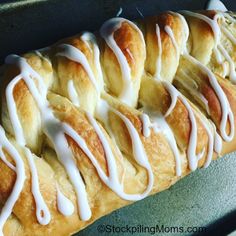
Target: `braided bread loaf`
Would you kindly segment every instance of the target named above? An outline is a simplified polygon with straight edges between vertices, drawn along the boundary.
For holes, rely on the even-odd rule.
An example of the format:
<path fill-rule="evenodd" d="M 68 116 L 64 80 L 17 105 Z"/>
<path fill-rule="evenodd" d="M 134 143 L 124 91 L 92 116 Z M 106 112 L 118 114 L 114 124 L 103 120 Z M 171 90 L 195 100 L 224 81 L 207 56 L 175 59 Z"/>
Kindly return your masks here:
<path fill-rule="evenodd" d="M 181 178 L 200 167 L 207 167 L 213 159 L 235 150 L 236 143 L 235 128 L 236 104 L 236 80 L 235 69 L 236 21 L 233 13 L 217 11 L 204 11 L 196 13 L 185 11 L 180 13 L 168 12 L 133 23 L 128 20 L 119 17 L 106 21 L 97 34 L 86 32 L 60 41 L 53 46 L 28 53 L 21 56 L 11 55 L 6 58 L 2 78 L 2 104 L 1 108 L 2 126 L 0 130 L 0 200 L 2 208 L 0 216 L 0 233 L 6 235 L 69 235 L 85 227 L 100 217 L 116 209 L 168 188 Z"/>

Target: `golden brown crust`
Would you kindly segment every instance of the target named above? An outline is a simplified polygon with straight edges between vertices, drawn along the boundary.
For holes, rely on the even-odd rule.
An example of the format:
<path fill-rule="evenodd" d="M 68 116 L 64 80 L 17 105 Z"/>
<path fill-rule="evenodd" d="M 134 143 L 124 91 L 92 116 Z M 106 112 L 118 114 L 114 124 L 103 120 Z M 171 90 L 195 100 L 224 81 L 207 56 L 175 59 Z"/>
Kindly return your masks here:
<path fill-rule="evenodd" d="M 198 60 L 204 64 L 206 64 L 209 62 L 212 51 L 214 47 L 214 35 L 210 25 L 203 21 L 195 17 L 192 17 L 188 15 L 183 15 L 185 16 L 188 23 L 191 37 L 191 48 L 190 53 Z M 208 15 L 211 19 L 213 18 L 213 14 L 215 14 L 215 11 L 212 11 L 208 12 L 208 14 L 204 12 L 202 13 Z M 201 35 L 201 40 L 199 40 L 199 35 Z"/>
<path fill-rule="evenodd" d="M 13 92 L 14 100 L 15 100 L 18 114 L 20 120 L 23 128 L 26 141 L 28 145 L 36 154 L 40 153 L 41 149 L 42 140 L 41 123 L 40 113 L 38 108 L 28 88 L 24 81 L 20 80 L 14 88 Z M 25 58 L 29 64 L 33 68 L 44 78 L 45 84 L 49 86 L 52 82 L 52 69 L 51 65 L 48 60 L 39 56 L 34 53 L 24 54 Z M 13 131 L 11 123 L 8 112 L 6 101 L 6 89 L 7 83 L 1 88 L 2 102 L 2 113 L 1 115 L 2 123 L 7 132 L 9 132 L 13 137 Z M 5 72 L 4 77 L 4 81 L 7 81 L 8 83 L 19 74 L 18 69 L 14 66 L 7 66 Z"/>
<path fill-rule="evenodd" d="M 141 85 L 140 94 L 140 101 L 143 106 L 149 107 L 156 111 L 158 111 L 164 115 L 165 115 L 167 111 L 170 106 L 171 97 L 170 95 L 161 82 L 158 82 L 148 78 L 144 78 Z M 189 113 L 186 107 L 180 99 L 178 98 L 177 102 L 172 112 L 166 118 L 166 120 L 173 131 L 177 143 L 180 149 L 183 153 L 187 152 L 190 136 L 191 130 L 191 121 L 189 117 Z M 205 129 L 202 124 L 198 115 L 197 117 L 195 113 L 195 117 L 197 125 L 197 138 L 198 136 L 197 144 L 196 153 L 200 153 L 204 148 L 207 150 L 208 141 L 208 137 Z M 194 112 L 200 115 L 199 110 L 190 102 L 191 105 Z M 204 157 L 203 161 L 199 162 L 200 167 L 204 163 Z M 161 96 L 158 95 L 161 94 Z"/>
<path fill-rule="evenodd" d="M 160 29 L 160 33 L 162 48 L 162 52 L 161 61 L 162 59 L 161 68 L 161 74 L 160 72 L 161 77 L 170 82 L 172 82 L 173 78 L 178 66 L 179 60 L 179 55 L 174 46 L 171 39 L 165 30 L 165 26 L 171 27 L 180 51 L 183 47 L 184 39 L 183 41 L 184 30 L 183 25 L 179 17 L 170 13 L 163 13 L 162 15 L 147 18 L 143 23 L 145 31 L 145 37 L 147 54 L 147 58 L 145 64 L 145 68 L 147 72 L 154 76 L 159 68 L 158 69 L 157 63 L 157 59 L 160 52 L 158 45 L 158 39 L 156 30 L 157 24 Z M 176 57 L 176 53 L 178 54 Z"/>
<path fill-rule="evenodd" d="M 67 179 L 66 174 L 56 157 L 54 151 L 46 149 L 43 156 L 51 167 L 42 159 L 36 158 L 36 165 L 38 170 L 40 182 L 40 187 L 47 205 L 50 206 L 50 210 L 53 219 L 47 227 L 43 226 L 37 223 L 35 215 L 34 201 L 30 192 L 30 177 L 28 176 L 24 188 L 23 193 L 16 204 L 13 212 L 16 217 L 22 221 L 21 226 L 24 228 L 23 235 L 29 235 L 34 231 L 38 235 L 49 235 L 56 233 L 61 222 L 67 221 L 67 227 L 60 230 L 60 235 L 66 235 L 70 232 L 72 232 L 79 228 L 81 229 L 103 215 L 128 203 L 130 203 L 121 199 L 107 187 L 103 184 L 98 176 L 94 167 L 85 155 L 81 151 L 75 143 L 69 141 L 78 163 L 78 167 L 85 181 L 90 204 L 93 213 L 91 218 L 88 222 L 84 222 L 79 219 L 77 210 L 72 216 L 66 218 L 59 214 L 56 204 L 55 179 L 63 179 L 59 183 L 62 188 L 76 206 L 76 199 L 70 183 Z M 152 193 L 163 190 L 174 183 L 178 179 L 175 174 L 175 162 L 174 157 L 166 140 L 161 134 L 156 135 L 152 132 L 151 138 L 142 138 L 142 125 L 139 116 L 141 112 L 133 111 L 120 103 L 108 97 L 110 104 L 125 115 L 133 124 L 139 133 L 146 148 L 146 151 L 153 169 L 155 179 Z M 145 190 L 147 182 L 146 171 L 136 164 L 131 154 L 132 152 L 128 134 L 126 128 L 114 114 L 110 114 L 111 127 L 115 134 L 120 148 L 124 154 L 125 160 L 123 164 L 126 168 L 125 181 L 124 185 L 126 193 L 139 193 Z M 80 133 L 87 142 L 95 146 L 90 148 L 104 169 L 104 154 L 99 140 L 91 129 L 91 127 L 86 131 L 88 124 L 84 116 L 67 101 L 58 95 L 50 95 L 49 101 L 58 117 L 73 127 L 74 125 L 79 128 L 74 127 L 77 132 Z M 5 192 L 7 197 L 14 183 L 14 178 L 15 174 L 4 164 L 0 161 L 3 172 L 9 171 L 12 173 L 7 177 L 8 181 L 3 181 L 7 175 L 0 175 L 1 182 L 0 187 L 1 194 Z M 183 158 L 183 171 L 188 169 L 186 168 L 187 161 Z M 116 159 L 119 167 L 119 163 L 120 159 Z M 24 206 L 24 211 L 21 210 L 22 206 Z M 57 104 L 60 104 L 59 108 Z"/>
<path fill-rule="evenodd" d="M 216 93 L 213 87 L 210 83 L 210 78 L 201 70 L 189 60 L 183 57 L 180 61 L 180 66 L 176 74 L 175 78 L 174 83 L 178 89 L 188 97 L 194 103 L 200 108 L 203 113 L 213 121 L 219 133 L 220 133 L 220 128 L 222 116 L 222 112 L 221 105 L 219 98 Z M 217 75 L 215 75 L 218 82 L 220 86 L 224 92 L 226 96 L 232 111 L 234 115 L 234 124 L 236 124 L 235 116 L 236 112 L 235 107 L 236 102 L 236 98 L 235 85 Z M 223 154 L 234 150 L 234 144 L 235 142 L 234 140 L 228 143 L 224 143 L 224 149 Z M 210 110 L 208 112 L 206 108 L 206 105 L 202 104 L 196 95 L 196 93 L 203 95 L 207 101 L 207 105 Z M 228 119 L 226 129 L 226 133 L 229 134 L 230 132 L 230 123 Z"/>
<path fill-rule="evenodd" d="M 214 33 L 212 27 L 206 22 L 198 18 L 187 15 L 184 14 L 188 23 L 190 31 L 191 45 L 190 54 L 205 65 L 207 65 L 211 70 L 217 74 L 228 78 L 230 73 L 230 66 L 228 61 L 224 58 L 220 64 L 217 60 L 216 54 L 214 53 L 214 49 L 216 45 Z M 208 17 L 213 20 L 217 21 L 220 28 L 222 27 L 233 34 L 235 34 L 236 26 L 229 17 L 235 17 L 234 13 L 230 12 L 224 16 L 226 20 L 224 20 L 220 17 L 221 13 L 214 11 L 200 11 L 200 13 Z M 232 59 L 234 63 L 236 62 L 235 45 L 226 35 L 224 31 L 221 31 L 221 36 L 219 44 L 225 48 Z M 199 35 L 201 35 L 201 40 L 199 40 Z"/>
<path fill-rule="evenodd" d="M 23 55 L 29 64 L 43 79 L 47 89 L 47 98 L 50 108 L 57 119 L 73 128 L 76 133 L 85 140 L 86 144 L 106 175 L 109 176 L 108 162 L 102 142 L 88 118 L 88 113 L 97 119 L 97 123 L 112 150 L 118 171 L 118 179 L 124 182 L 124 192 L 130 194 L 142 194 L 147 187 L 149 180 L 147 170 L 137 163 L 133 154 L 132 140 L 126 125 L 113 109 L 108 112 L 108 128 L 104 122 L 97 114 L 97 106 L 100 99 L 106 101 L 109 106 L 124 115 L 136 130 L 143 145 L 154 176 L 154 182 L 150 195 L 166 189 L 190 172 L 189 162 L 187 152 L 192 129 L 192 125 L 189 112 L 182 100 L 178 98 L 175 106 L 170 114 L 165 118 L 175 137 L 180 157 L 182 174 L 178 177 L 176 173 L 176 158 L 165 134 L 151 130 L 151 135 L 145 138 L 142 118 L 142 106 L 165 115 L 171 104 L 172 100 L 171 95 L 160 79 L 170 82 L 174 79 L 174 84 L 190 106 L 196 120 L 197 130 L 197 136 L 196 155 L 205 150 L 203 158 L 198 162 L 198 167 L 202 167 L 205 163 L 209 146 L 209 138 L 205 126 L 211 129 L 210 119 L 216 126 L 219 132 L 220 123 L 222 116 L 222 108 L 218 98 L 206 75 L 183 56 L 182 52 L 185 45 L 185 27 L 179 16 L 170 12 L 148 18 L 138 23 L 142 29 L 146 45 L 143 41 L 142 36 L 134 25 L 128 21 L 123 21 L 120 28 L 114 32 L 114 39 L 124 56 L 130 68 L 134 95 L 131 106 L 126 105 L 117 98 L 122 90 L 123 82 L 122 73 L 117 57 L 102 38 L 97 36 L 101 53 L 102 79 L 96 64 L 96 51 L 93 40 L 84 41 L 81 34 L 60 41 L 51 47 L 40 52 L 33 52 Z M 4 227 L 4 235 L 69 235 L 85 227 L 104 215 L 132 202 L 123 199 L 108 187 L 101 179 L 94 165 L 78 144 L 69 135 L 65 135 L 69 146 L 73 153 L 75 163 L 84 181 L 92 214 L 91 218 L 87 221 L 82 221 L 79 216 L 76 193 L 62 164 L 58 159 L 53 145 L 43 131 L 43 126 L 40 112 L 34 97 L 24 81 L 20 80 L 16 85 L 13 93 L 19 119 L 23 129 L 26 145 L 32 153 L 38 173 L 40 190 L 52 217 L 50 223 L 45 226 L 39 224 L 35 215 L 36 207 L 31 188 L 32 175 L 25 155 L 24 148 L 14 141 L 14 133 L 8 112 L 5 93 L 6 83 L 2 87 L 2 124 L 11 142 L 16 148 L 23 159 L 26 172 L 26 179 L 23 190 L 14 207 L 13 212 Z M 215 72 L 212 62 L 212 50 L 214 46 L 214 40 L 211 28 L 203 22 L 187 16 L 190 32 L 188 46 L 192 55 Z M 0 205 L 4 204 L 11 192 L 17 175 L 0 159 Z M 69 44 L 82 52 L 86 59 L 97 83 L 102 88 L 104 79 L 106 88 L 97 91 L 82 63 L 77 62 L 60 54 L 62 44 Z M 75 207 L 75 212 L 70 216 L 65 217 L 58 210 L 57 202 L 56 183 L 62 192 L 71 200 Z M 228 100 L 235 118 L 236 116 L 236 98 L 235 85 L 221 77 L 216 75 L 217 80 Z M 193 89 L 205 96 L 208 101 L 210 116 L 203 105 L 191 95 L 185 85 L 193 83 Z M 156 23 L 159 27 L 162 47 L 161 64 L 161 78 L 155 78 L 159 50 Z M 6 65 L 3 80 L 9 82 L 20 73 L 17 67 Z M 68 85 L 69 81 L 73 81 L 79 100 L 79 107 L 72 104 Z M 235 150 L 236 137 L 230 142 L 223 142 L 222 155 L 231 151 Z M 166 26 L 171 27 L 176 44 L 166 30 Z M 8 160 L 14 165 L 12 157 L 4 150 Z M 213 18 L 215 11 L 205 13 Z M 203 40 L 199 40 L 197 34 L 201 34 Z M 228 121 L 227 132 L 231 129 Z M 219 157 L 214 152 L 213 159 Z M 110 131 L 114 134 L 114 138 L 110 136 Z"/>
<path fill-rule="evenodd" d="M 98 94 L 85 69 L 81 64 L 63 56 L 57 55 L 60 51 L 60 45 L 64 44 L 68 44 L 73 46 L 78 49 L 84 54 L 95 77 L 97 83 L 101 85 L 101 78 L 99 78 L 99 73 L 96 67 L 95 62 L 95 54 L 93 46 L 89 41 L 83 41 L 82 38 L 83 34 L 78 34 L 76 36 L 62 40 L 53 46 L 50 53 L 50 57 L 52 61 L 52 65 L 54 69 L 54 74 L 53 91 L 65 97 L 69 97 L 68 84 L 69 81 L 73 81 L 75 87 L 79 97 L 80 97 L 80 107 L 83 109 L 93 113 L 96 105 L 96 102 L 98 98 Z"/>
<path fill-rule="evenodd" d="M 136 107 L 138 96 L 138 92 L 140 85 L 141 79 L 144 69 L 144 64 L 146 57 L 146 52 L 144 43 L 143 38 L 137 30 L 128 22 L 124 21 L 121 25 L 121 27 L 114 32 L 114 39 L 117 44 L 125 57 L 129 65 L 131 73 L 131 77 L 133 88 L 135 92 L 132 99 L 132 106 Z M 118 97 L 124 86 L 123 79 L 122 71 L 117 58 L 111 48 L 106 44 L 104 40 L 101 40 L 101 63 L 104 73 L 104 77 L 108 91 L 115 96 Z"/>

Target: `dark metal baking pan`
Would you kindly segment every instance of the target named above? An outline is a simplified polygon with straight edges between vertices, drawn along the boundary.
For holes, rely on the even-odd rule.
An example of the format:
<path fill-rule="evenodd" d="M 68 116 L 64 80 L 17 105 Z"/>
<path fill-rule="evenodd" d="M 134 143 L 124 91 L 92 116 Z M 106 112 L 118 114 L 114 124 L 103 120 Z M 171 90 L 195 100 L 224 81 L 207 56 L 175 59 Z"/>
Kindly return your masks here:
<path fill-rule="evenodd" d="M 124 208 L 116 211 L 109 215 L 102 218 L 95 223 L 76 235 L 81 236 L 110 235 L 118 236 L 123 235 L 154 235 L 150 229 L 147 233 L 118 232 L 121 227 L 131 226 L 138 227 L 162 227 L 162 224 L 167 230 L 163 233 L 156 233 L 155 235 L 166 235 L 168 231 L 168 227 L 183 227 L 185 231 L 189 227 L 206 227 L 206 232 L 198 234 L 224 235 L 230 232 L 236 228 L 236 154 L 231 154 L 211 164 L 209 168 L 196 171 L 176 184 L 168 190 L 150 197 L 146 199 Z M 0 1 L 0 65 L 3 61 L 5 56 L 11 53 L 22 53 L 29 50 L 43 47 L 51 44 L 61 38 L 75 34 L 83 30 L 97 30 L 105 20 L 116 15 L 121 6 L 123 10 L 121 16 L 131 19 L 140 18 L 140 11 L 143 16 L 154 15 L 162 11 L 188 9 L 193 10 L 205 8 L 206 1 L 202 0 L 148 0 L 144 1 L 127 0 L 123 1 L 109 0 L 37 0 L 35 1 Z M 223 0 L 229 10 L 236 10 L 236 1 Z M 103 227 L 108 225 L 116 227 L 116 233 L 100 232 Z M 172 231 L 172 235 L 189 235 L 192 233 Z"/>

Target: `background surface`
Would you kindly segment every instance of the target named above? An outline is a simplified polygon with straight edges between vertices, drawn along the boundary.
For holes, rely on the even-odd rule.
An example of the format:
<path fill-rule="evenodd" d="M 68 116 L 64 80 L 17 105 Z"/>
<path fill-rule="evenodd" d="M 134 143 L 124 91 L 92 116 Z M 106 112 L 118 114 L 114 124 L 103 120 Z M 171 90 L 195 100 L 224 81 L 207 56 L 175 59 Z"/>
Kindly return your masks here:
<path fill-rule="evenodd" d="M 128 236 L 133 235 L 130 233 L 120 233 L 110 234 L 97 231 L 103 227 L 99 225 L 109 225 L 117 227 L 135 226 L 139 225 L 148 226 L 162 225 L 166 227 L 198 227 L 208 227 L 205 234 L 218 235 L 224 235 L 232 231 L 236 225 L 236 154 L 231 154 L 211 164 L 210 168 L 198 170 L 182 180 L 168 190 L 124 208 L 116 211 L 109 215 L 100 219 L 96 223 L 77 234 L 79 236 L 111 235 L 117 236 L 124 235 Z M 145 16 L 154 15 L 165 10 L 175 10 L 188 9 L 192 10 L 203 9 L 206 3 L 206 0 L 167 0 L 163 1 L 153 0 L 140 1 L 128 0 L 123 1 L 109 0 L 62 0 L 10 1 L 0 1 L 0 65 L 7 54 L 14 53 L 22 53 L 32 49 L 35 49 L 47 46 L 64 37 L 72 35 L 84 30 L 97 30 L 105 20 L 115 16 L 121 7 L 123 10 L 121 16 L 130 19 L 141 18 L 139 11 Z M 223 1 L 229 10 L 236 10 L 236 1 L 224 0 Z M 132 234 L 142 236 L 151 235 L 151 233 L 141 233 L 143 234 Z"/>

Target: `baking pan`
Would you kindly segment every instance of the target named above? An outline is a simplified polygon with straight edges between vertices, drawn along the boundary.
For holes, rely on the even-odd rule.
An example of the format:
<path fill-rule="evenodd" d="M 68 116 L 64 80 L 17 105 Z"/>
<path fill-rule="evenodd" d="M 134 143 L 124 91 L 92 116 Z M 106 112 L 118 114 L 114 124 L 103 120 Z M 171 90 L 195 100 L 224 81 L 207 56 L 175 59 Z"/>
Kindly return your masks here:
<path fill-rule="evenodd" d="M 193 234 L 204 235 L 225 235 L 236 229 L 236 154 L 233 153 L 212 163 L 209 168 L 195 171 L 169 189 L 161 193 L 155 195 L 124 208 L 116 211 L 111 214 L 100 219 L 93 224 L 76 235 L 81 236 L 112 235 L 116 236 L 124 235 L 128 236 L 133 235 L 189 235 Z M 121 16 L 130 19 L 135 19 L 143 16 L 154 15 L 162 11 L 187 9 L 192 10 L 203 9 L 207 2 L 203 0 L 166 0 L 164 1 L 156 0 L 137 1 L 131 0 L 122 1 L 110 0 L 37 0 L 35 1 L 0 1 L 0 64 L 3 63 L 5 56 L 11 53 L 22 53 L 32 49 L 40 48 L 51 44 L 59 39 L 72 35 L 84 30 L 89 30 L 93 31 L 99 28 L 106 19 L 113 17 L 119 12 L 121 12 Z M 223 0 L 228 9 L 232 10 L 236 10 L 236 1 Z M 104 232 L 104 228 L 113 230 L 113 233 Z M 187 232 L 188 227 L 192 227 L 192 232 Z M 131 228 L 135 226 L 136 232 L 132 232 Z M 157 232 L 154 232 L 154 226 Z"/>

